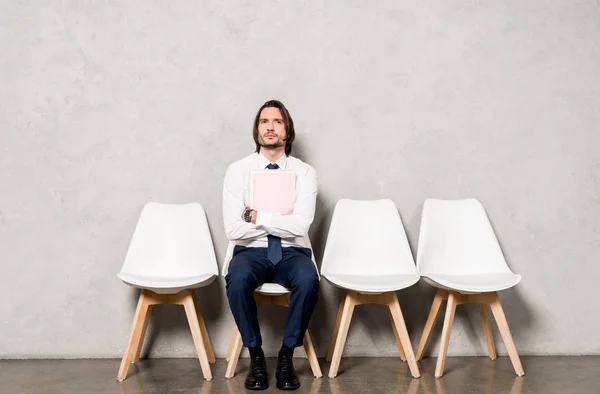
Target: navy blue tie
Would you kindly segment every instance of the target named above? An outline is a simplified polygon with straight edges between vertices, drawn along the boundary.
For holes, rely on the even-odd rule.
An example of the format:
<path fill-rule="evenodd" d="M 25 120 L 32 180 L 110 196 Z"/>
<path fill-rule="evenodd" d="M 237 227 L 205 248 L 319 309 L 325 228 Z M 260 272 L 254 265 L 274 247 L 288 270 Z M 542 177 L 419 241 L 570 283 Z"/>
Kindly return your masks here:
<path fill-rule="evenodd" d="M 268 259 L 275 265 L 281 261 L 282 257 L 282 249 L 281 238 L 270 234 L 267 236 L 268 240 L 268 246 L 267 251 Z M 275 163 L 270 163 L 266 168 L 271 170 L 275 169 L 279 169 L 279 166 Z"/>

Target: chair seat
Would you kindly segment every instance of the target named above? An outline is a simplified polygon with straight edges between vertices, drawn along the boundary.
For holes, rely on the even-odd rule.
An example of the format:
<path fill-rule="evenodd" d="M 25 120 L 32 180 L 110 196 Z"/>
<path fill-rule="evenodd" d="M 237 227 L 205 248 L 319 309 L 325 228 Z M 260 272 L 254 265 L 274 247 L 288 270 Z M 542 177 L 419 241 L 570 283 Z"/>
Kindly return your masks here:
<path fill-rule="evenodd" d="M 124 282 L 132 286 L 152 291 L 161 294 L 172 294 L 177 293 L 182 290 L 200 287 L 208 285 L 213 282 L 217 275 L 209 273 L 194 276 L 178 277 L 174 277 L 170 278 L 166 277 L 153 277 L 124 273 L 122 272 L 116 275 Z"/>
<path fill-rule="evenodd" d="M 373 276 L 341 274 L 334 273 L 321 274 L 329 281 L 335 285 L 342 288 L 355 291 L 366 294 L 378 294 L 386 292 L 400 290 L 409 287 L 418 282 L 420 275 L 414 274 L 371 275 Z"/>
<path fill-rule="evenodd" d="M 286 294 L 290 292 L 287 288 L 276 283 L 264 283 L 264 284 L 255 289 L 255 291 L 265 295 L 281 295 Z"/>
<path fill-rule="evenodd" d="M 467 293 L 478 293 L 500 291 L 514 286 L 520 282 L 522 278 L 521 275 L 510 273 L 492 273 L 488 274 L 476 274 L 470 275 L 448 274 L 422 274 L 422 277 L 433 286 L 449 290 Z"/>

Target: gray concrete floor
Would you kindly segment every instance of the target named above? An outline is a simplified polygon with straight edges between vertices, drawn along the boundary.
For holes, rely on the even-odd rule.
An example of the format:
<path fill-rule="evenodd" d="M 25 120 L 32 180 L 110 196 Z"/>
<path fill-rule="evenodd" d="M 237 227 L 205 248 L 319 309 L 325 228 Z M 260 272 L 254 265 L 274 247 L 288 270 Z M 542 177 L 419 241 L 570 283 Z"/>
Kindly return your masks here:
<path fill-rule="evenodd" d="M 521 357 L 527 376 L 520 378 L 515 375 L 508 357 L 501 357 L 494 361 L 484 357 L 449 357 L 446 362 L 445 375 L 440 379 L 433 378 L 436 358 L 429 358 L 419 362 L 422 377 L 418 379 L 411 378 L 407 365 L 396 358 L 343 358 L 337 379 L 327 379 L 328 362 L 320 360 L 325 377 L 321 379 L 313 378 L 307 362 L 299 357 L 294 361 L 303 385 L 297 393 L 321 393 L 344 394 L 348 393 L 469 394 L 481 393 L 490 394 L 502 393 L 513 394 L 571 394 L 578 393 L 591 394 L 600 393 L 600 356 L 573 357 L 548 356 L 544 357 Z M 98 394 L 102 393 L 133 394 L 142 393 L 171 394 L 240 393 L 246 391 L 243 385 L 249 359 L 240 359 L 236 376 L 229 380 L 224 378 L 226 362 L 220 358 L 212 368 L 214 379 L 209 382 L 203 380 L 198 359 L 156 359 L 144 360 L 130 367 L 128 378 L 122 383 L 115 381 L 120 360 L 103 359 L 99 360 L 0 360 L 0 393 L 71 394 Z M 274 375 L 276 359 L 268 359 L 268 366 L 271 377 L 271 386 L 265 393 L 280 392 L 275 388 Z"/>

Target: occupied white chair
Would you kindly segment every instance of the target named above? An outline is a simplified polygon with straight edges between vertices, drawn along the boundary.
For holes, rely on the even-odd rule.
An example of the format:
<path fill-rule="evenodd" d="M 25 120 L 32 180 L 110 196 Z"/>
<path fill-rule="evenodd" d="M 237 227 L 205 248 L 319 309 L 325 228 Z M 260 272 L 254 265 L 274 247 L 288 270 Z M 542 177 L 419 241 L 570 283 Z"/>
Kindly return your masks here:
<path fill-rule="evenodd" d="M 504 313 L 498 297 L 497 292 L 514 286 L 520 282 L 521 276 L 513 273 L 508 266 L 484 209 L 476 199 L 454 200 L 444 200 L 428 199 L 424 204 L 421 225 L 417 258 L 417 269 L 426 282 L 438 288 L 416 355 L 417 359 L 421 359 L 443 299 L 448 301 L 435 374 L 437 378 L 442 377 L 456 306 L 465 303 L 475 303 L 479 305 L 489 355 L 491 359 L 496 359 L 496 354 L 487 306 L 491 308 L 516 374 L 522 376 L 524 372 Z"/>
<path fill-rule="evenodd" d="M 335 286 L 345 289 L 345 293 L 340 304 L 335 325 L 327 355 L 327 361 L 332 360 L 328 376 L 333 379 L 337 374 L 353 312 L 355 306 L 370 303 L 388 305 L 390 317 L 401 359 L 407 360 L 412 376 L 416 378 L 420 375 L 397 296 L 396 291 L 409 287 L 418 282 L 419 278 L 400 216 L 394 202 L 388 199 L 372 201 L 361 201 L 342 199 L 337 204 L 334 211 L 323 259 L 321 274 Z"/>
<path fill-rule="evenodd" d="M 266 304 L 288 307 L 290 299 L 290 291 L 286 288 L 276 283 L 266 283 L 256 288 L 254 294 L 255 299 L 257 306 Z M 236 368 L 243 346 L 241 334 L 236 325 L 228 350 L 226 360 L 228 364 L 226 371 L 225 377 L 229 379 L 235 375 Z M 307 328 L 304 338 L 302 347 L 309 362 L 312 372 L 316 378 L 321 378 L 322 374 L 310 335 Z M 222 272 L 223 278 L 227 275 L 229 265 L 233 255 L 233 250 L 236 244 L 235 240 L 228 244 L 228 249 L 224 260 L 224 264 Z M 311 244 L 307 235 L 304 239 L 306 245 L 312 250 Z M 318 275 L 318 270 L 313 253 L 312 260 Z"/>
<path fill-rule="evenodd" d="M 200 287 L 209 285 L 218 275 L 218 268 L 205 212 L 199 203 L 181 204 L 170 204 L 148 203 L 143 209 L 131 240 L 124 264 L 118 277 L 127 284 L 142 289 L 135 314 L 128 343 L 118 373 L 117 380 L 121 381 L 126 378 L 130 363 L 139 361 L 151 307 L 157 304 L 175 304 L 184 306 L 205 380 L 212 380 L 212 375 L 209 362 L 216 362 L 214 353 L 202 315 L 199 309 L 194 289 Z"/>

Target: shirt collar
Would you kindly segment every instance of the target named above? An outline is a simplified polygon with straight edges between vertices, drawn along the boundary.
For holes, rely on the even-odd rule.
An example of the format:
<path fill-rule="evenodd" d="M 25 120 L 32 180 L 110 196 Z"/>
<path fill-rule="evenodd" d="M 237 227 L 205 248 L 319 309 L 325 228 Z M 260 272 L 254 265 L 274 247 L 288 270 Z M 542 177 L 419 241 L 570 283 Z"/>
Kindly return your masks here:
<path fill-rule="evenodd" d="M 266 169 L 266 168 L 271 162 L 264 156 L 259 152 L 258 154 L 257 152 L 257 157 L 258 163 L 261 169 Z M 287 163 L 288 161 L 288 157 L 285 153 L 280 159 L 275 162 L 279 167 L 281 169 L 286 169 Z"/>

